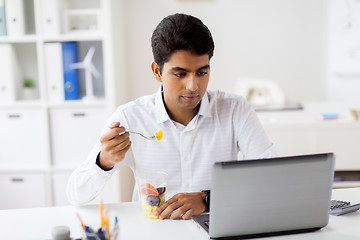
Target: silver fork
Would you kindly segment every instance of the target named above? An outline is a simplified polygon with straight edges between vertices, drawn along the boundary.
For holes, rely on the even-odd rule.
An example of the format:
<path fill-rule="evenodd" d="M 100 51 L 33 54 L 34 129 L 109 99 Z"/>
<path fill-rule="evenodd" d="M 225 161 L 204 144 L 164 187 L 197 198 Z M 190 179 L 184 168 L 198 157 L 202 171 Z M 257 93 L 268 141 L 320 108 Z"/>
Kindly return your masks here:
<path fill-rule="evenodd" d="M 163 131 L 161 130 L 157 131 L 159 132 L 153 133 L 155 134 L 149 137 L 150 136 L 146 136 L 141 133 L 133 131 L 124 131 L 126 132 L 140 135 L 142 137 L 148 140 L 156 140 L 160 141 L 161 140 L 163 135 Z M 113 127 L 109 126 L 110 129 Z"/>
<path fill-rule="evenodd" d="M 157 137 L 154 135 L 150 137 L 144 135 L 138 132 L 130 131 L 125 131 L 127 132 L 140 135 L 141 136 L 146 139 L 151 140 L 157 140 Z"/>

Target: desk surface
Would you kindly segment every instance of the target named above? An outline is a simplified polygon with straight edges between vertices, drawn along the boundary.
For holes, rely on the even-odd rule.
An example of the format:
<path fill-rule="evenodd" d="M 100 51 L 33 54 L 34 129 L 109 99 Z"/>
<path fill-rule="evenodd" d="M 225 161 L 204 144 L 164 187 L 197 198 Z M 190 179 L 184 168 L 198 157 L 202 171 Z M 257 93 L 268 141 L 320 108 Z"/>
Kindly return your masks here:
<path fill-rule="evenodd" d="M 283 126 L 289 124 L 293 125 L 296 124 L 321 124 L 325 123 L 328 124 L 351 123 L 359 123 L 359 121 L 354 121 L 350 111 L 352 109 L 359 109 L 360 107 L 358 103 L 350 104 L 337 103 L 325 102 L 306 102 L 302 104 L 304 109 L 300 110 L 276 111 L 261 111 L 257 113 L 262 123 L 265 127 L 267 126 L 278 125 Z M 334 114 L 338 114 L 338 118 L 330 120 L 322 120 L 319 118 L 321 114 Z"/>
<path fill-rule="evenodd" d="M 82 232 L 76 213 L 80 214 L 86 225 L 99 226 L 100 221 L 98 207 L 97 205 L 87 205 L 89 206 L 77 207 L 70 206 L 26 209 L 4 210 L 0 211 L 0 226 L 1 231 L 0 236 L 1 239 L 51 239 L 51 230 L 54 226 L 63 225 L 69 226 L 71 230 L 71 235 L 73 238 L 82 236 Z M 115 215 L 118 216 L 120 225 L 120 239 L 144 239 L 149 240 L 154 239 L 207 239 L 207 237 L 200 231 L 192 220 L 149 220 L 142 217 L 141 209 L 138 203 L 119 203 L 117 204 L 105 204 L 103 207 L 108 209 L 110 219 L 113 219 Z M 342 216 L 330 216 L 329 224 L 324 228 L 316 232 L 275 237 L 278 239 L 302 239 L 317 240 L 321 239 L 332 240 L 351 240 L 360 239 L 360 232 L 359 228 L 360 220 L 360 212 L 358 211 Z M 334 189 L 332 198 L 341 200 L 356 201 L 360 200 L 360 188 L 355 188 L 351 189 Z M 271 238 L 260 238 L 263 239 L 273 239 Z"/>

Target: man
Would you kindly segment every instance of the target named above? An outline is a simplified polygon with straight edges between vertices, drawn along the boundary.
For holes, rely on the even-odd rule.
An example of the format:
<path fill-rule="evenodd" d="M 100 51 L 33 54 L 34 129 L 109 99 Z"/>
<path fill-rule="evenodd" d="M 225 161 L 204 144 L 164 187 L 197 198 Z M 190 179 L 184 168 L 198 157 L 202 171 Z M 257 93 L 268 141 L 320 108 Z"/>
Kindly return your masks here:
<path fill-rule="evenodd" d="M 75 204 L 83 204 L 95 198 L 115 171 L 123 164 L 130 166 L 136 176 L 138 171 L 147 172 L 163 171 L 169 175 L 166 194 L 169 199 L 157 209 L 156 213 L 161 219 L 167 217 L 188 219 L 207 210 L 208 206 L 207 195 L 210 188 L 211 167 L 214 162 L 237 159 L 239 151 L 247 159 L 267 158 L 274 156 L 275 152 L 272 143 L 268 140 L 254 111 L 242 97 L 218 91 L 207 91 L 210 71 L 210 60 L 213 55 L 214 44 L 210 31 L 198 18 L 183 14 L 174 14 L 163 19 L 153 32 L 151 45 L 154 57 L 151 67 L 156 80 L 161 83 L 158 92 L 152 95 L 142 97 L 119 107 L 112 116 L 104 129 L 103 134 L 85 162 L 73 173 L 68 182 L 68 199 Z M 151 135 L 160 130 L 164 131 L 162 141 L 150 141 L 128 131 L 140 132 L 145 135 Z M 134 190 L 134 199 L 138 199 L 138 189 Z"/>

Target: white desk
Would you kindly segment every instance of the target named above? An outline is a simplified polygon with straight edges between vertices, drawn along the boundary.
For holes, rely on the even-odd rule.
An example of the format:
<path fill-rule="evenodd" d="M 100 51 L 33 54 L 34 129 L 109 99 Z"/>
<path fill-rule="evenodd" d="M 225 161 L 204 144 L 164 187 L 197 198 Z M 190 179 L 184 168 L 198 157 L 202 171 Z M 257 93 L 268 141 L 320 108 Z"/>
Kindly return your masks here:
<path fill-rule="evenodd" d="M 51 230 L 54 226 L 61 225 L 65 225 L 70 227 L 72 237 L 80 237 L 82 232 L 80 225 L 75 213 L 79 213 L 87 225 L 99 226 L 99 213 L 97 204 L 77 208 L 72 206 L 40 208 L 9 210 L 4 210 L 0 211 L 0 239 L 39 239 L 51 239 Z M 109 210 L 109 214 L 111 221 L 116 214 L 118 216 L 120 225 L 120 240 L 137 239 L 155 240 L 166 239 L 197 239 L 195 240 L 207 239 L 206 237 L 191 220 L 153 220 L 143 219 L 139 203 L 120 203 L 118 204 L 107 204 L 103 206 Z M 276 239 L 323 240 L 356 240 L 360 239 L 360 212 L 358 211 L 345 215 L 336 217 L 330 216 L 329 225 L 319 231 L 310 233 L 282 236 L 276 237 Z M 360 200 L 360 188 L 352 189 L 337 189 L 333 191 L 333 199 L 346 200 L 352 201 L 356 200 Z M 263 239 L 275 239 L 273 238 L 260 238 Z"/>

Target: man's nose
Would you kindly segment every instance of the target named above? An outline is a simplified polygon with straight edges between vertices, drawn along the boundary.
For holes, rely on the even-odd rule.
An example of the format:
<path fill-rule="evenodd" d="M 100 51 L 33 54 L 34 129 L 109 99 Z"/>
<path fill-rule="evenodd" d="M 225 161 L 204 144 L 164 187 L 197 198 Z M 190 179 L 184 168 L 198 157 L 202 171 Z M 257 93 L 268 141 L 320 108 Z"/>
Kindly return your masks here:
<path fill-rule="evenodd" d="M 198 85 L 197 81 L 198 81 L 196 76 L 194 75 L 196 74 L 191 74 L 187 80 L 186 85 L 186 89 L 192 91 L 194 91 L 198 89 Z"/>

